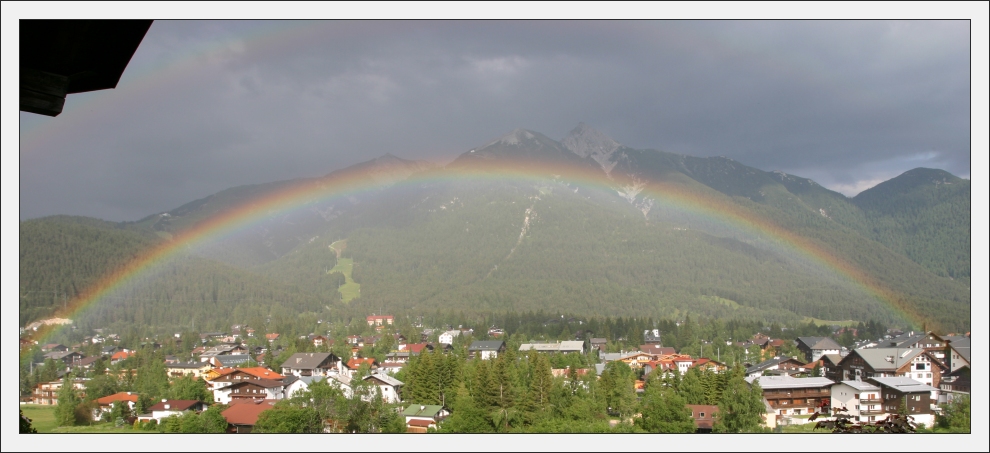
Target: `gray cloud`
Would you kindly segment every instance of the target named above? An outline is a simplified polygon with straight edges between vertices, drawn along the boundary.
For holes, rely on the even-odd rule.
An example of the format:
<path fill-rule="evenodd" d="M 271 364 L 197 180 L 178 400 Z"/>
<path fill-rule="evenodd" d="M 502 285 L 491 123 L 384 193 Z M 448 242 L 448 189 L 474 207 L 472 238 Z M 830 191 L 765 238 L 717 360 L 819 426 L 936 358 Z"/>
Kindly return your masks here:
<path fill-rule="evenodd" d="M 283 22 L 155 21 L 116 90 L 69 96 L 64 114 L 54 119 L 21 113 L 20 195 L 22 219 L 54 214 L 88 215 L 113 220 L 134 220 L 237 185 L 319 175 L 387 153 L 407 158 L 444 161 L 520 126 L 560 139 L 581 120 L 629 146 L 703 156 L 724 155 L 760 169 L 788 171 L 850 195 L 916 166 L 940 167 L 960 176 L 970 175 L 970 33 L 968 21 L 643 21 Z"/>

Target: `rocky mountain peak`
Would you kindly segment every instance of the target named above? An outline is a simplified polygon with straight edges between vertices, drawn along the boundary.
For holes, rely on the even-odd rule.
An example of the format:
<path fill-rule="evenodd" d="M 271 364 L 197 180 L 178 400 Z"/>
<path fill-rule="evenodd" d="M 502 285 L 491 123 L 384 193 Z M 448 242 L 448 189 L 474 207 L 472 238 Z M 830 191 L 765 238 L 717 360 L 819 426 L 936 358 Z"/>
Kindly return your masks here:
<path fill-rule="evenodd" d="M 561 142 L 569 150 L 582 157 L 590 157 L 599 163 L 608 174 L 615 165 L 611 158 L 613 154 L 621 145 L 603 133 L 581 122 L 578 126 L 571 131 Z"/>

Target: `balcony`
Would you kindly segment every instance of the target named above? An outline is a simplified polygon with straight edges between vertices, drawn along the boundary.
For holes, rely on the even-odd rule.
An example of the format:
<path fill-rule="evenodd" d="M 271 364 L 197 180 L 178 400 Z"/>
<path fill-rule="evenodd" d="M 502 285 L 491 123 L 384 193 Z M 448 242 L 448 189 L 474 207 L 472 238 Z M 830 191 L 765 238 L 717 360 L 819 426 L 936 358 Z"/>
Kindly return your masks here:
<path fill-rule="evenodd" d="M 885 413 L 883 409 L 881 408 L 876 408 L 872 409 L 860 409 L 859 411 L 861 415 L 869 416 L 870 415 L 880 415 Z"/>
<path fill-rule="evenodd" d="M 878 398 L 864 398 L 860 399 L 861 404 L 881 404 L 882 400 Z"/>

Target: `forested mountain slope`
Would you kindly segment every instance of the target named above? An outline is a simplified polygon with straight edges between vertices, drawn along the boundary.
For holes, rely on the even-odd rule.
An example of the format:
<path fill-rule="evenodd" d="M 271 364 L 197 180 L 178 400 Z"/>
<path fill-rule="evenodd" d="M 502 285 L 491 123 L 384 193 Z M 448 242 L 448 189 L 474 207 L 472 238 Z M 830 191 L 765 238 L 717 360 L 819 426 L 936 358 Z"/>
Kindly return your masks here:
<path fill-rule="evenodd" d="M 55 308 L 50 280 L 70 298 L 94 279 L 161 241 L 169 241 L 213 218 L 293 190 L 313 196 L 294 199 L 285 209 L 270 208 L 246 225 L 192 248 L 158 272 L 149 272 L 125 293 L 135 301 L 115 305 L 113 312 L 93 310 L 112 322 L 219 323 L 236 316 L 313 315 L 338 308 L 340 276 L 327 273 L 337 262 L 330 243 L 347 239 L 346 257 L 354 259 L 353 275 L 362 291 L 345 309 L 402 313 L 442 310 L 482 312 L 555 310 L 590 315 L 677 317 L 687 313 L 759 321 L 793 322 L 807 316 L 830 320 L 875 319 L 894 324 L 926 319 L 947 329 L 963 329 L 969 326 L 969 183 L 951 175 L 914 170 L 851 199 L 801 177 L 756 169 L 726 158 L 701 158 L 625 147 L 583 124 L 560 142 L 523 128 L 459 156 L 445 169 L 388 155 L 321 177 L 233 188 L 133 223 L 115 224 L 88 219 L 66 223 L 52 218 L 21 222 L 21 322 L 28 322 Z"/>

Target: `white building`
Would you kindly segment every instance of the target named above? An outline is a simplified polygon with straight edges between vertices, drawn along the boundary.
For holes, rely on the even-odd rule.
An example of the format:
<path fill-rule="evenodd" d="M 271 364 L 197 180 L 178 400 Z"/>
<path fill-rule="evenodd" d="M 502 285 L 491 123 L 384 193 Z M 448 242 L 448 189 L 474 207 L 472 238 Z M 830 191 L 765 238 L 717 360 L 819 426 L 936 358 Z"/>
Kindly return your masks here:
<path fill-rule="evenodd" d="M 864 381 L 843 381 L 831 387 L 831 408 L 845 408 L 849 417 L 856 421 L 873 422 L 886 417 L 883 407 L 880 387 Z"/>

